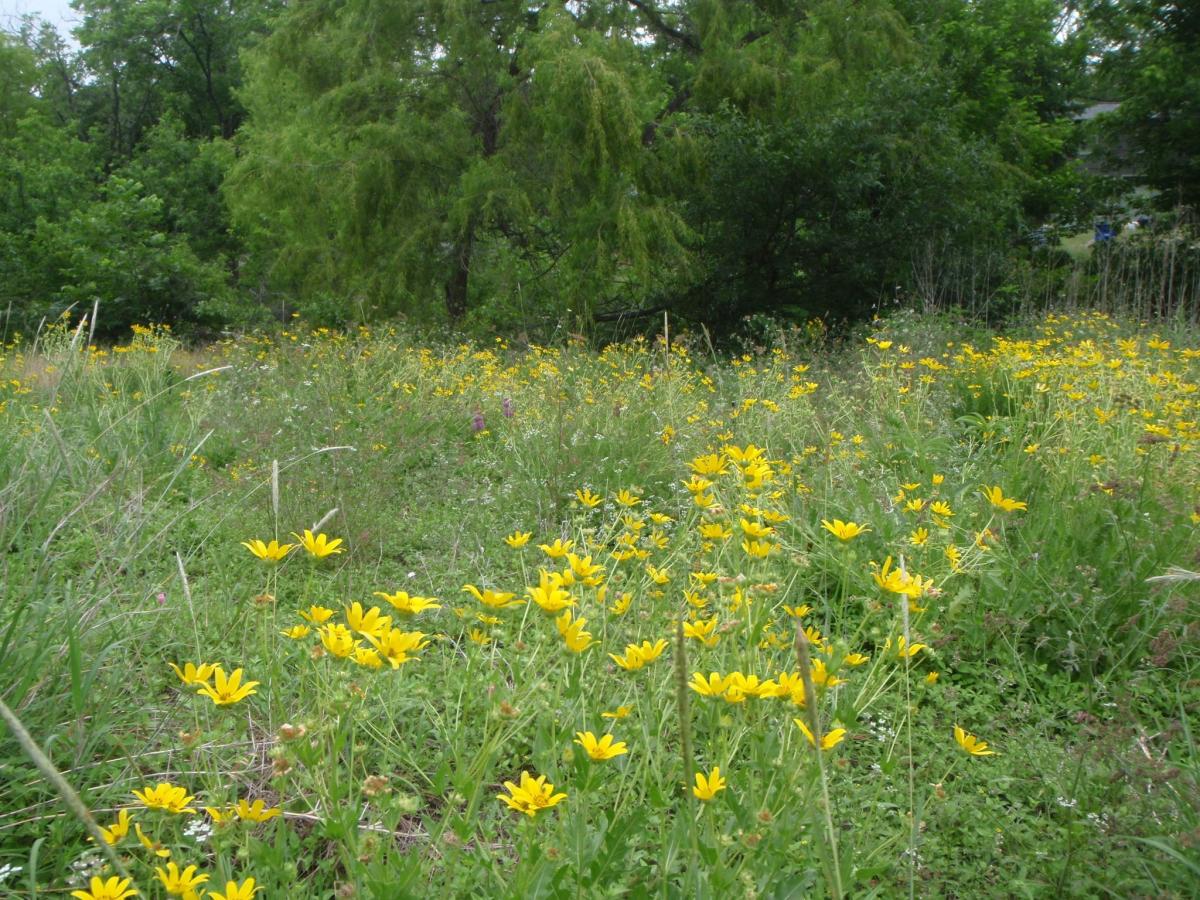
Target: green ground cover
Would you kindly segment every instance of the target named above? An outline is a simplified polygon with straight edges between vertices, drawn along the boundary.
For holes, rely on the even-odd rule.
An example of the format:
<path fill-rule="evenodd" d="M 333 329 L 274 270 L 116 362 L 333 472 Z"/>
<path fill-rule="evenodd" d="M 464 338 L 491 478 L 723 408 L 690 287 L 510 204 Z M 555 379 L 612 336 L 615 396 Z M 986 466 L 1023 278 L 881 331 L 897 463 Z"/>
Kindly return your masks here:
<path fill-rule="evenodd" d="M 726 360 L 689 335 L 607 347 L 421 346 L 389 329 L 345 334 L 302 328 L 186 350 L 165 329 L 139 329 L 128 345 L 98 351 L 67 324 L 0 352 L 0 698 L 30 736 L 0 729 L 0 892 L 17 896 L 175 895 L 348 897 L 459 896 L 1190 896 L 1200 872 L 1200 793 L 1197 789 L 1197 394 L 1200 334 L 1091 316 L 1045 318 L 993 335 L 943 317 L 900 315 L 838 343 L 812 327 Z M 94 841 L 60 789 L 65 782 L 104 830 Z M 295 545 L 277 562 L 258 558 L 256 540 Z M 306 529 L 342 542 L 332 550 L 301 542 Z"/>

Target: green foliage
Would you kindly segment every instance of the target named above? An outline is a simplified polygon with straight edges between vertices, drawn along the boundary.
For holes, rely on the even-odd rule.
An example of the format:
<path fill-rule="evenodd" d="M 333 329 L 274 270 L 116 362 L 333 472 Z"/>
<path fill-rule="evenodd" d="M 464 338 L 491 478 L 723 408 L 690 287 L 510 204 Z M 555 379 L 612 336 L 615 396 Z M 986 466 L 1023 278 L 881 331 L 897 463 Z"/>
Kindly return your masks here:
<path fill-rule="evenodd" d="M 73 304 L 85 310 L 98 300 L 104 304 L 104 328 L 110 332 L 126 331 L 132 323 L 180 321 L 191 316 L 203 300 L 221 296 L 225 289 L 225 275 L 219 265 L 201 263 L 182 236 L 171 234 L 164 220 L 164 203 L 159 197 L 145 192 L 139 183 L 114 175 L 107 180 L 100 196 L 57 222 L 40 219 L 31 237 L 31 253 L 41 266 L 42 284 L 57 284 L 57 291 L 48 298 L 47 312 Z"/>
<path fill-rule="evenodd" d="M 1105 117 L 1101 124 L 1109 153 L 1118 156 L 1118 166 L 1132 166 L 1149 184 L 1160 191 L 1159 204 L 1168 208 L 1179 205 L 1200 206 L 1200 99 L 1200 13 L 1194 3 L 1171 0 L 1135 0 L 1117 3 L 1110 0 L 1089 0 L 1081 5 L 1100 59 L 1100 88 L 1108 90 L 1121 105 L 1116 112 Z"/>
<path fill-rule="evenodd" d="M 109 161 L 129 159 L 162 117 L 173 116 L 190 139 L 231 138 L 243 119 L 244 110 L 236 92 L 242 78 L 239 50 L 257 40 L 278 5 L 275 1 L 247 4 L 208 0 L 80 0 L 77 7 L 84 19 L 75 33 L 83 49 L 81 58 L 96 80 L 76 86 L 79 127 L 104 143 Z"/>
<path fill-rule="evenodd" d="M 296 313 L 341 326 L 393 316 L 541 337 L 572 331 L 602 336 L 645 324 L 666 309 L 704 325 L 720 338 L 746 316 L 854 318 L 909 297 L 1010 314 L 1028 283 L 1047 296 L 1074 288 L 1019 244 L 1033 229 L 1086 215 L 1093 186 L 1071 162 L 1081 131 L 1070 117 L 1082 95 L 1113 91 L 1125 101 L 1109 123 L 1138 171 L 1171 202 L 1193 202 L 1196 17 L 1179 3 L 1090 1 L 1070 8 L 1049 0 L 820 0 L 804 4 L 688 0 L 529 5 L 515 0 L 323 0 L 302 4 L 231 4 L 214 0 L 79 0 L 78 50 L 32 19 L 0 43 L 0 300 L 23 329 L 67 303 L 99 297 L 113 335 L 139 314 L 169 315 L 186 327 L 247 326 Z M 122 256 L 98 245 L 97 227 L 135 220 L 128 263 L 149 258 L 146 247 L 168 247 L 167 259 L 136 275 L 84 271 Z M 124 182 L 142 185 L 137 204 Z"/>
<path fill-rule="evenodd" d="M 1075 128 L 1067 117 L 1083 85 L 1088 42 L 1070 7 L 1052 0 L 983 0 L 971 4 L 940 0 L 899 0 L 899 4 L 951 83 L 949 92 L 964 131 L 984 141 L 1006 168 L 1001 177 L 1016 190 L 1024 214 L 1037 226 L 1068 206 L 1080 177 L 1068 165 L 1068 155 L 1073 148 Z"/>
<path fill-rule="evenodd" d="M 899 68 L 841 96 L 783 122 L 753 123 L 731 111 L 704 118 L 697 126 L 707 133 L 708 177 L 690 209 L 703 241 L 704 273 L 682 306 L 706 299 L 711 319 L 724 326 L 746 313 L 780 311 L 799 321 L 814 315 L 845 319 L 859 318 L 895 286 L 907 283 L 917 249 L 936 245 L 945 254 L 995 242 L 1014 213 L 1014 192 L 1006 187 L 1000 162 L 982 142 L 964 139 L 936 103 L 943 87 L 912 71 Z"/>
<path fill-rule="evenodd" d="M 240 275 L 241 245 L 231 233 L 219 189 L 232 152 L 227 142 L 245 115 L 235 93 L 241 77 L 239 50 L 256 39 L 273 10 L 270 4 L 232 6 L 200 0 L 157 0 L 153 2 L 81 3 L 83 21 L 77 33 L 83 49 L 72 51 L 49 26 L 24 25 L 19 41 L 6 35 L 0 45 L 4 91 L 0 106 L 0 298 L 11 326 L 32 330 L 45 315 L 53 319 L 64 306 L 100 302 L 99 335 L 123 334 L 130 323 L 150 319 L 188 325 L 252 321 L 255 312 L 236 300 L 232 288 Z"/>
<path fill-rule="evenodd" d="M 399 3 L 389 5 L 316 3 L 288 14 L 254 58 L 245 95 L 252 114 L 226 193 L 239 224 L 253 247 L 269 256 L 272 281 L 307 312 L 326 295 L 342 297 L 346 316 L 400 313 L 457 318 L 484 302 L 480 284 L 502 304 L 517 295 L 539 312 L 562 307 L 564 296 L 582 318 L 620 289 L 643 295 L 680 259 L 682 226 L 649 182 L 651 157 L 642 148 L 640 124 L 653 114 L 658 78 L 635 44 L 602 35 L 612 16 L 575 17 L 565 9 L 532 12 L 523 3 Z"/>
<path fill-rule="evenodd" d="M 140 183 L 145 193 L 159 198 L 162 203 L 162 228 L 169 235 L 186 237 L 189 246 L 201 259 L 217 261 L 233 258 L 239 253 L 240 247 L 229 231 L 228 215 L 220 197 L 220 186 L 233 155 L 233 148 L 228 142 L 195 140 L 187 137 L 181 121 L 168 114 L 149 130 L 137 155 L 116 171 L 120 176 Z"/>
<path fill-rule="evenodd" d="M 304 311 L 329 316 L 327 297 L 342 298 L 340 321 L 398 312 L 492 325 L 588 324 L 597 313 L 667 305 L 724 329 L 743 315 L 764 310 L 856 315 L 907 277 L 911 259 L 927 246 L 949 242 L 956 248 L 1012 235 L 1021 215 L 1042 216 L 1071 190 L 1061 167 L 1067 140 L 1064 95 L 1081 59 L 1077 46 L 1055 42 L 1053 4 L 894 5 L 878 0 L 844 14 L 839 3 L 817 3 L 809 9 L 738 3 L 595 3 L 579 10 L 508 3 L 314 5 L 286 12 L 254 57 L 245 96 L 251 114 L 226 196 L 271 285 Z M 1036 62 L 1020 56 L 1036 44 Z"/>

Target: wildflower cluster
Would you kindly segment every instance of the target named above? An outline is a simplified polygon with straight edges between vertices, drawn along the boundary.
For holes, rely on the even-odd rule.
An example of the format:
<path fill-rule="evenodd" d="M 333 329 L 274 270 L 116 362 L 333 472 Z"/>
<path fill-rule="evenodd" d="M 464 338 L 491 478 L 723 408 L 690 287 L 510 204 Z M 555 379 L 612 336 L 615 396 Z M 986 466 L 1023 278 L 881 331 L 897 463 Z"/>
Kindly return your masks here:
<path fill-rule="evenodd" d="M 1130 549 L 1187 548 L 1198 525 L 1195 351 L 1092 316 L 1048 319 L 1030 336 L 934 346 L 874 326 L 851 379 L 781 349 L 746 354 L 719 368 L 692 360 L 686 341 L 633 341 L 592 354 L 578 348 L 405 347 L 399 335 L 299 330 L 220 343 L 213 354 L 236 367 L 236 388 L 214 388 L 212 407 L 287 408 L 295 455 L 279 464 L 249 439 L 195 478 L 244 498 L 270 495 L 274 526 L 225 533 L 212 559 L 183 556 L 143 596 L 166 637 L 152 681 L 138 730 L 157 754 L 101 817 L 99 836 L 134 873 L 132 881 L 81 855 L 69 888 L 82 900 L 161 893 L 239 899 L 286 889 L 332 893 L 414 872 L 401 894 L 442 867 L 463 868 L 463 892 L 512 893 L 603 868 L 600 859 L 653 860 L 654 890 L 677 891 L 676 863 L 709 868 L 722 893 L 750 895 L 767 854 L 816 868 L 817 845 L 858 828 L 847 808 L 875 818 L 855 835 L 880 863 L 907 870 L 946 790 L 1011 764 L 1016 738 L 970 699 L 973 682 L 990 679 L 997 642 L 1051 665 L 1096 646 L 1071 636 L 1085 626 L 1119 641 L 1171 606 L 1147 602 L 1140 571 L 1114 588 L 1080 556 L 1121 522 L 1145 529 Z M 25 375 L 0 391 L 0 425 L 50 442 Z M 1097 523 L 1053 571 L 1040 555 L 1073 509 L 1087 507 Z M 281 512 L 333 496 L 348 509 L 308 529 L 278 524 Z M 356 451 L 337 473 L 310 450 L 318 426 Z M 163 358 L 153 333 L 123 363 Z M 330 402 L 328 423 L 301 414 L 317 395 Z M 1175 634 L 1164 627 L 1156 651 L 1167 659 Z M 107 373 L 116 363 L 95 353 L 86 364 Z M 512 865 L 527 881 L 495 881 Z M 478 872 L 468 861 L 501 847 Z M 959 799 L 986 795 L 973 783 Z"/>

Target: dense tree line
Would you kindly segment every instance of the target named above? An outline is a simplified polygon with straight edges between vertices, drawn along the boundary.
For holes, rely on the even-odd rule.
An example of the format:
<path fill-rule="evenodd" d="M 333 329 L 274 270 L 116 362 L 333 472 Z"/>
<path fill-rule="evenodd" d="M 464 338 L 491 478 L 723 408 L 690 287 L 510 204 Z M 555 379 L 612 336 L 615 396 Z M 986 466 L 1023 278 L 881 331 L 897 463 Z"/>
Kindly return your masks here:
<path fill-rule="evenodd" d="M 1124 101 L 1109 126 L 1134 143 L 1145 178 L 1174 202 L 1196 202 L 1198 16 L 1184 3 L 1028 0 L 650 0 L 551 2 L 523 0 L 302 0 L 290 4 L 233 0 L 78 0 L 77 50 L 37 22 L 0 39 L 0 300 L 9 327 L 27 328 L 71 305 L 103 304 L 102 326 L 115 332 L 140 319 L 175 321 L 212 328 L 301 312 L 317 321 L 344 322 L 393 315 L 487 327 L 534 328 L 554 321 L 584 326 L 631 312 L 670 309 L 724 330 L 748 314 L 854 316 L 912 280 L 914 263 L 932 253 L 968 254 L 1012 247 L 1024 230 L 1083 211 L 1088 185 L 1071 159 L 1081 132 L 1071 117 L 1082 97 L 1105 90 Z"/>

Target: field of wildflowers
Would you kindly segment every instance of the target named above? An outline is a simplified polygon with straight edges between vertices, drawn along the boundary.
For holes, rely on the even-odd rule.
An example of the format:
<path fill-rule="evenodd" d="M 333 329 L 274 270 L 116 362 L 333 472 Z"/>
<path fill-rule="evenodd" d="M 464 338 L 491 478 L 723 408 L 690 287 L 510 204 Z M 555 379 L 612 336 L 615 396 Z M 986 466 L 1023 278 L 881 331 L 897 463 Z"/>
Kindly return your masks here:
<path fill-rule="evenodd" d="M 1200 761 L 1192 728 L 1200 701 L 1197 537 L 1200 532 L 1200 333 L 1091 315 L 1054 316 L 994 335 L 943 318 L 899 315 L 835 343 L 814 326 L 725 359 L 687 335 L 606 347 L 414 346 L 394 330 L 345 334 L 303 327 L 186 350 L 162 327 L 137 328 L 128 345 L 98 350 L 69 322 L 0 350 L 0 713 L 0 892 L 14 896 L 151 897 L 666 896 L 1190 896 L 1200 875 Z"/>

